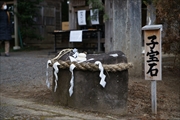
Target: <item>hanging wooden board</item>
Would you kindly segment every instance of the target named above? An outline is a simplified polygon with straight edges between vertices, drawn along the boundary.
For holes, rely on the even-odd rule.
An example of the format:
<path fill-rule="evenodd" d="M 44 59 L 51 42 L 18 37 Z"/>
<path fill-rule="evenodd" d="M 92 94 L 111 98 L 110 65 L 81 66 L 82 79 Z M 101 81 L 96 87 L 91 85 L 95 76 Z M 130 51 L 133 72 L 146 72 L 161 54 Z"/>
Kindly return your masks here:
<path fill-rule="evenodd" d="M 86 1 L 84 0 L 70 0 L 72 1 L 72 5 L 73 7 L 80 6 L 85 6 L 86 5 Z"/>

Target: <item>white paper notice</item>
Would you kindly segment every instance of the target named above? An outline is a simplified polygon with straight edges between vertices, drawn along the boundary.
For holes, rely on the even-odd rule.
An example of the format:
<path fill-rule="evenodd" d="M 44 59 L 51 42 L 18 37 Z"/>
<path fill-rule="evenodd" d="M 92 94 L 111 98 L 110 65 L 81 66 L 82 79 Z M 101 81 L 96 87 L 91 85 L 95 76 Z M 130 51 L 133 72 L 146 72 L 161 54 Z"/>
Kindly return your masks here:
<path fill-rule="evenodd" d="M 82 42 L 82 30 L 78 30 L 76 31 L 70 31 L 70 36 L 69 41 L 72 42 Z"/>
<path fill-rule="evenodd" d="M 78 15 L 78 24 L 81 25 L 86 25 L 86 10 L 79 10 L 78 13 L 77 17 Z"/>
<path fill-rule="evenodd" d="M 100 24 L 99 23 L 99 10 L 97 9 L 93 9 L 95 10 L 90 10 L 91 21 L 92 25 Z"/>

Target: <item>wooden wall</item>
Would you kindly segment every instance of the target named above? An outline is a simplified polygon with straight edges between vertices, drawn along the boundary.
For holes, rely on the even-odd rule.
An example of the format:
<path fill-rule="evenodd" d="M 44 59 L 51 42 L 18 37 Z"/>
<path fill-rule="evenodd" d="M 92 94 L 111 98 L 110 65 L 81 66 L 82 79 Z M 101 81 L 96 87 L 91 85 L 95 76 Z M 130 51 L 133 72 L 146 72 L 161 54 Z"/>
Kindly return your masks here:
<path fill-rule="evenodd" d="M 61 25 L 61 19 L 62 21 L 61 14 L 61 0 L 55 1 L 57 0 L 44 0 L 40 5 L 39 12 L 38 10 L 39 16 L 37 16 L 36 21 L 38 27 L 37 32 L 38 33 L 45 39 L 41 40 L 28 40 L 30 39 L 23 40 L 24 43 L 30 46 L 37 46 L 41 48 L 51 48 L 53 49 L 54 40 L 54 36 L 48 33 L 49 32 L 53 32 L 55 30 L 60 30 L 62 26 Z"/>

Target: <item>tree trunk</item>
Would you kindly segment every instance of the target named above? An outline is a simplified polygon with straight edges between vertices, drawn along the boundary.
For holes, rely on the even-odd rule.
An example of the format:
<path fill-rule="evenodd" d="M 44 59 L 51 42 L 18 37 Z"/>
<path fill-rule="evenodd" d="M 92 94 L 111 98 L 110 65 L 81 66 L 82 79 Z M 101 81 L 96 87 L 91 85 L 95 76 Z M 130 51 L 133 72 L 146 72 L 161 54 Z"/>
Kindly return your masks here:
<path fill-rule="evenodd" d="M 156 9 L 153 3 L 152 4 L 148 4 L 147 7 L 147 25 L 154 25 L 156 22 Z"/>
<path fill-rule="evenodd" d="M 109 17 L 109 20 L 106 21 L 105 26 L 105 52 L 115 51 L 119 50 L 125 53 L 127 58 L 128 58 L 128 61 L 133 63 L 134 67 L 130 70 L 130 75 L 141 76 L 142 74 L 142 48 L 141 29 L 142 25 L 141 24 L 141 0 L 106 0 L 105 3 L 105 9 L 106 13 Z"/>

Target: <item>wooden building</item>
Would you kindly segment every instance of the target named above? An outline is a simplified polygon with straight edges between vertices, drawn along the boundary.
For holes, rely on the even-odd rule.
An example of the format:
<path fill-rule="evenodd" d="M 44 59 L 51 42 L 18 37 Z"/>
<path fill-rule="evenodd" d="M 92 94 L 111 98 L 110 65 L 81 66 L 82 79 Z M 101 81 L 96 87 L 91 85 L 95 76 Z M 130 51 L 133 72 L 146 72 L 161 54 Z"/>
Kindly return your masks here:
<path fill-rule="evenodd" d="M 40 15 L 35 18 L 36 22 L 36 26 L 37 24 L 38 28 L 37 32 L 45 39 L 41 40 L 31 40 L 27 39 L 22 41 L 27 45 L 33 46 L 37 46 L 41 48 L 52 48 L 53 50 L 54 44 L 54 35 L 49 33 L 58 30 L 64 30 L 62 26 L 64 22 L 68 23 L 69 27 L 68 29 L 71 30 L 93 29 L 95 29 L 101 30 L 101 39 L 104 38 L 104 25 L 102 17 L 103 15 L 101 11 L 100 10 L 99 19 L 100 24 L 96 25 L 91 25 L 90 20 L 90 9 L 88 4 L 88 0 L 70 0 L 68 4 L 68 0 L 58 0 L 60 1 L 52 0 L 44 0 L 40 5 L 39 14 Z M 97 47 L 97 34 L 95 33 L 88 33 L 83 35 L 83 39 L 86 39 L 84 43 L 74 43 L 74 47 L 77 47 L 82 48 L 83 46 L 87 46 L 87 43 L 90 43 L 88 39 L 91 39 L 90 49 L 92 46 L 95 50 Z M 62 48 L 66 48 L 70 47 L 69 42 L 69 35 L 65 34 L 63 35 L 57 35 L 56 38 L 56 46 L 61 49 Z M 87 25 L 81 26 L 78 25 L 77 20 L 77 11 L 79 10 L 86 10 L 86 17 Z M 102 45 L 105 39 L 102 39 L 101 41 Z"/>
<path fill-rule="evenodd" d="M 12 20 L 14 24 L 14 32 L 12 36 L 14 39 L 11 44 L 13 44 L 10 46 L 15 46 L 12 48 L 16 49 L 20 49 L 21 46 L 22 48 L 22 44 L 29 46 L 37 46 L 41 48 L 52 48 L 53 46 L 53 36 L 48 34 L 48 32 L 53 31 L 56 29 L 61 29 L 62 15 L 62 9 L 61 7 L 63 0 L 57 0 L 59 1 L 53 0 L 42 0 L 44 1 L 37 6 L 39 6 L 39 10 L 37 12 L 38 14 L 39 15 L 34 18 L 35 23 L 35 27 L 36 25 L 38 29 L 35 32 L 44 38 L 43 40 L 28 39 L 21 39 L 21 35 L 18 33 L 21 33 L 21 29 L 20 31 L 18 24 L 19 23 L 16 14 L 13 14 L 12 17 L 13 18 Z M 7 0 L 8 8 L 11 7 L 9 8 L 15 11 L 13 12 L 17 12 L 17 7 L 12 7 L 15 6 L 18 4 L 17 0 Z"/>

